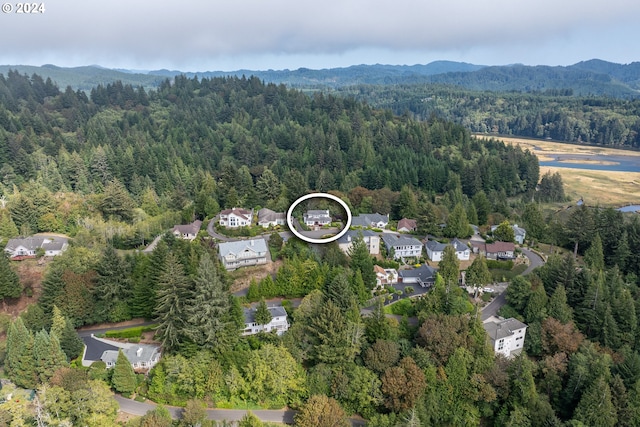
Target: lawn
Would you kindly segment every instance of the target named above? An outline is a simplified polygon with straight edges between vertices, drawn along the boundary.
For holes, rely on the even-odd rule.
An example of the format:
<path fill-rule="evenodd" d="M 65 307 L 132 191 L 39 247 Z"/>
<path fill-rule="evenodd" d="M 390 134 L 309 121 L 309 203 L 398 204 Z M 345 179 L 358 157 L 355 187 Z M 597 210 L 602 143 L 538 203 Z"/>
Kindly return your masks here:
<path fill-rule="evenodd" d="M 522 274 L 526 269 L 528 265 L 522 264 L 517 264 L 514 268 L 510 270 L 496 269 L 491 269 L 489 270 L 491 274 L 494 281 L 497 282 L 511 281 L 515 277 Z"/>

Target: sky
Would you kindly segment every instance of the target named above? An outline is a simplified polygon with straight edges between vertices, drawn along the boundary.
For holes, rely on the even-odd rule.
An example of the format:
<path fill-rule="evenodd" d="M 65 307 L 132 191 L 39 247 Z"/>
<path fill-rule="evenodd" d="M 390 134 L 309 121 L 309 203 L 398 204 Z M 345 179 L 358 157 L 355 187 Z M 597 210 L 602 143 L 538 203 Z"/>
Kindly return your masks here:
<path fill-rule="evenodd" d="M 90 65 L 141 70 L 168 69 L 186 71 L 217 71 L 345 67 L 358 64 L 425 64 L 438 60 L 460 61 L 482 65 L 501 65 L 519 63 L 530 65 L 567 65 L 594 58 L 620 63 L 640 62 L 640 0 L 386 0 L 327 0 L 316 2 L 296 0 L 248 0 L 236 1 L 200 0 L 165 1 L 161 0 L 45 0 L 43 13 L 17 14 L 18 3 L 3 0 L 0 18 L 0 65 L 35 65 L 52 64 L 65 67 Z"/>

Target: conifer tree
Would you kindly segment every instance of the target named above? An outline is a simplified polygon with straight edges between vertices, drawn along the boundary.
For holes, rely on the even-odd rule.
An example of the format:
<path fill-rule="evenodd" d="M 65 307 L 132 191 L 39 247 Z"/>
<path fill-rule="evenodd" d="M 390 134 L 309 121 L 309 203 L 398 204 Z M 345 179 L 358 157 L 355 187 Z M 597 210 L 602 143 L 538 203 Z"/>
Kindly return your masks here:
<path fill-rule="evenodd" d="M 348 252 L 351 259 L 350 262 L 351 269 L 360 271 L 365 285 L 369 290 L 374 288 L 376 281 L 376 276 L 373 267 L 374 263 L 372 258 L 361 234 L 359 233 L 357 237 L 352 241 L 352 245 Z"/>
<path fill-rule="evenodd" d="M 134 285 L 131 307 L 131 314 L 135 317 L 143 317 L 150 320 L 154 317 L 154 313 L 157 302 L 157 295 L 158 281 L 165 268 L 165 263 L 169 253 L 169 248 L 163 238 L 155 248 L 148 261 L 144 261 L 144 272 Z"/>
<path fill-rule="evenodd" d="M 126 302 L 129 298 L 131 286 L 130 285 L 129 273 L 126 269 L 126 265 L 111 245 L 107 245 L 96 268 L 96 283 L 94 289 L 98 318 L 102 321 L 118 322 L 130 318 L 128 307 Z"/>
<path fill-rule="evenodd" d="M 190 292 L 189 281 L 185 275 L 183 266 L 173 254 L 168 255 L 164 271 L 158 279 L 157 302 L 155 313 L 155 317 L 158 322 L 157 331 L 163 346 L 169 350 L 177 348 L 181 341 L 181 337 L 185 331 L 187 312 L 186 305 Z"/>
<path fill-rule="evenodd" d="M 591 426 L 612 427 L 616 426 L 617 420 L 616 409 L 612 403 L 611 390 L 609 386 L 603 377 L 599 377 L 585 392 L 575 410 L 574 419 L 581 422 L 587 426 Z"/>
<path fill-rule="evenodd" d="M 17 237 L 19 233 L 16 225 L 13 221 L 10 214 L 9 210 L 0 207 L 0 237 L 9 238 Z"/>
<path fill-rule="evenodd" d="M 50 335 L 56 337 L 59 341 L 61 348 L 68 360 L 72 360 L 81 355 L 84 347 L 84 343 L 74 328 L 72 322 L 63 316 L 61 311 L 55 305 L 54 307 Z"/>
<path fill-rule="evenodd" d="M 258 325 L 267 325 L 272 320 L 272 316 L 264 300 L 261 300 L 257 306 L 255 316 L 255 320 Z"/>
<path fill-rule="evenodd" d="M 56 370 L 67 365 L 66 361 L 66 357 L 60 346 L 58 339 L 55 335 L 51 336 L 45 331 L 41 330 L 35 334 L 33 349 L 33 356 L 35 363 L 35 368 L 38 378 L 41 383 L 46 383 L 52 377 Z"/>
<path fill-rule="evenodd" d="M 33 355 L 34 339 L 33 334 L 27 330 L 19 316 L 12 324 L 9 329 L 7 338 L 5 362 L 5 370 L 10 379 L 17 385 L 24 388 L 35 388 L 37 383 L 37 376 L 35 362 Z"/>
<path fill-rule="evenodd" d="M 596 233 L 595 237 L 591 241 L 589 248 L 585 252 L 584 259 L 586 264 L 596 273 L 601 270 L 604 270 L 605 267 L 603 250 L 602 241 L 599 233 Z"/>
<path fill-rule="evenodd" d="M 565 324 L 573 320 L 573 313 L 571 307 L 568 306 L 566 294 L 564 286 L 558 285 L 554 292 L 549 301 L 548 315 Z"/>
<path fill-rule="evenodd" d="M 207 253 L 201 257 L 194 283 L 194 288 L 186 304 L 187 326 L 186 333 L 195 343 L 206 348 L 219 349 L 229 346 L 233 339 L 235 328 L 229 314 L 230 308 L 229 297 L 225 284 L 219 274 L 218 267 Z"/>
<path fill-rule="evenodd" d="M 111 379 L 112 384 L 115 390 L 122 393 L 132 393 L 136 388 L 137 382 L 136 377 L 130 362 L 124 354 L 122 350 L 119 350 L 118 355 Z"/>
<path fill-rule="evenodd" d="M 9 261 L 4 251 L 0 255 L 0 300 L 7 298 L 16 298 L 21 295 L 23 287 L 16 272 L 12 269 Z"/>

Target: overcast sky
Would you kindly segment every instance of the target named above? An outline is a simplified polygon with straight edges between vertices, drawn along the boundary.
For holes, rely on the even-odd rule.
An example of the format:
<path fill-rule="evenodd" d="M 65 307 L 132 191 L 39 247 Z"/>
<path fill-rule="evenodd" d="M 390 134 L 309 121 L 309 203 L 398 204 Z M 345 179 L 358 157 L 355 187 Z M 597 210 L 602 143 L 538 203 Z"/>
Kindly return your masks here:
<path fill-rule="evenodd" d="M 0 13 L 0 64 L 77 66 L 95 64 L 107 67 L 149 70 L 163 68 L 187 71 L 290 69 L 304 67 L 316 69 L 363 64 L 425 64 L 435 60 L 461 61 L 485 65 L 521 63 L 529 65 L 567 65 L 594 58 L 621 63 L 640 61 L 640 1 L 636 0 L 366 0 L 328 0 L 313 2 L 301 0 L 246 0 L 242 1 L 188 0 L 170 2 L 159 0 L 45 0 L 43 14 L 15 14 L 17 2 L 11 3 L 13 13 Z"/>

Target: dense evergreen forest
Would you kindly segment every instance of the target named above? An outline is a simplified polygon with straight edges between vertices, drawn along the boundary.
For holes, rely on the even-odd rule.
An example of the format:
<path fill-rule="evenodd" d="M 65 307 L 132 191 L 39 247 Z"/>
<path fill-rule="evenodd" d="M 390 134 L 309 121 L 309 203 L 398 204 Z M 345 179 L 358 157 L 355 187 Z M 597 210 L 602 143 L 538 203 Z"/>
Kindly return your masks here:
<path fill-rule="evenodd" d="M 352 98 L 306 94 L 251 78 L 173 79 L 152 92 L 120 84 L 95 87 L 90 93 L 59 89 L 49 80 L 12 73 L 0 79 L 0 238 L 41 231 L 65 233 L 73 238 L 68 250 L 47 263 L 39 288 L 21 267 L 0 258 L 1 302 L 10 308 L 20 295 L 36 295 L 38 299 L 14 320 L 1 317 L 0 327 L 7 336 L 1 355 L 6 375 L 19 387 L 37 390 L 35 404 L 0 403 L 0 421 L 15 425 L 118 425 L 111 390 L 187 408 L 179 426 L 208 425 L 202 407 L 288 407 L 299 410 L 297 427 L 347 426 L 347 415 L 361 415 L 371 427 L 488 425 L 493 426 L 634 426 L 640 424 L 640 331 L 638 327 L 640 220 L 611 209 L 574 207 L 559 214 L 544 215 L 542 202 L 565 202 L 560 175 L 540 175 L 535 155 L 497 141 L 476 141 L 464 127 L 435 117 L 422 121 L 375 109 Z M 387 318 L 380 303 L 366 316 L 360 312 L 375 284 L 374 261 L 360 238 L 346 255 L 334 244 L 311 246 L 292 238 L 285 243 L 274 232 L 268 245 L 280 264 L 276 275 L 253 280 L 244 299 L 229 293 L 235 276 L 216 263 L 216 246 L 205 233 L 191 243 L 167 233 L 152 254 L 135 251 L 174 225 L 201 218 L 207 221 L 224 208 L 265 206 L 281 211 L 307 191 L 330 191 L 342 197 L 355 212 L 390 213 L 392 219 L 417 218 L 420 234 L 467 238 L 470 222 L 486 229 L 509 219 L 525 226 L 530 240 L 568 249 L 567 255 L 551 254 L 546 265 L 532 274 L 513 278 L 502 313 L 528 323 L 524 354 L 510 360 L 495 356 L 487 341 L 475 303 L 455 282 L 460 268 L 454 251 L 447 250 L 433 288 L 409 306 L 419 325 Z M 83 349 L 74 327 L 135 317 L 153 318 L 164 355 L 148 376 L 136 376 L 122 357 L 110 371 L 101 363 L 82 369 L 76 359 Z M 243 338 L 242 303 L 257 301 L 263 317 L 265 301 L 274 297 L 301 298 L 299 307 L 285 301 L 292 325 L 282 337 L 267 332 Z M 126 426 L 172 426 L 165 409 L 160 407 Z M 478 256 L 467 272 L 488 284 L 486 260 Z M 263 425 L 247 415 L 241 427 Z"/>
<path fill-rule="evenodd" d="M 419 120 L 429 120 L 433 115 L 455 122 L 475 133 L 501 134 L 537 138 L 548 138 L 564 142 L 598 144 L 614 147 L 636 149 L 640 148 L 640 99 L 625 100 L 613 97 L 575 96 L 573 89 L 520 90 L 508 91 L 475 91 L 454 86 L 444 86 L 436 84 L 401 84 L 397 85 L 360 86 L 340 88 L 337 92 L 363 100 L 376 107 L 392 110 L 395 114 L 411 116 Z"/>

